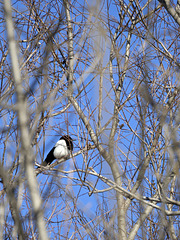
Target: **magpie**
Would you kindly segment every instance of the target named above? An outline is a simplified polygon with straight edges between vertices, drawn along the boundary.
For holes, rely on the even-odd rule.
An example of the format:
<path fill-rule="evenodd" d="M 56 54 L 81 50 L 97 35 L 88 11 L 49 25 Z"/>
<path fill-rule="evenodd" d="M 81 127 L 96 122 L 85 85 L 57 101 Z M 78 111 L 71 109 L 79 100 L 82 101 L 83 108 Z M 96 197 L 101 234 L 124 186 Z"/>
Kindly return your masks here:
<path fill-rule="evenodd" d="M 42 166 L 46 166 L 51 164 L 55 159 L 68 158 L 70 157 L 70 154 L 73 150 L 73 140 L 69 135 L 65 135 L 60 138 L 60 139 L 51 150 L 48 154 L 45 160 L 43 161 Z"/>

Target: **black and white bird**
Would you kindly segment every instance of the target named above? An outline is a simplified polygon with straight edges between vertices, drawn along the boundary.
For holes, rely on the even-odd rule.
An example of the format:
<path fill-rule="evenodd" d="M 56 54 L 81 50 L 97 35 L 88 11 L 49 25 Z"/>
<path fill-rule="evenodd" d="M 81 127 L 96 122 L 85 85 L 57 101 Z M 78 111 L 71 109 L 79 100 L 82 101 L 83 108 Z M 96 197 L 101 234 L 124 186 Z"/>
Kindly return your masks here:
<path fill-rule="evenodd" d="M 65 135 L 60 138 L 60 139 L 51 150 L 48 154 L 42 165 L 44 166 L 49 165 L 56 159 L 69 158 L 73 150 L 73 140 L 69 135 Z"/>

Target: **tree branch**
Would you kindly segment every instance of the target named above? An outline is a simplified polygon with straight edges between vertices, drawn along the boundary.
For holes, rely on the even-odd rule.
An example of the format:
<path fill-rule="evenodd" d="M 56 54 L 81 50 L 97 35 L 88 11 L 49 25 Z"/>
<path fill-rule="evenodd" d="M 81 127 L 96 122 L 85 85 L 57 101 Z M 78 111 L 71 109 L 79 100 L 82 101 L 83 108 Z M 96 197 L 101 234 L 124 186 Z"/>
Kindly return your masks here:
<path fill-rule="evenodd" d="M 30 137 L 30 133 L 28 127 L 28 112 L 27 106 L 26 99 L 21 78 L 21 74 L 20 72 L 18 56 L 16 43 L 14 35 L 14 30 L 11 9 L 11 5 L 10 0 L 5 0 L 4 3 L 5 16 L 7 29 L 8 40 L 9 46 L 12 65 L 12 69 L 17 99 L 16 105 L 17 105 L 18 122 L 20 131 L 21 149 L 22 159 L 24 159 L 24 162 L 21 162 L 21 168 L 25 167 L 25 170 L 28 184 L 31 197 L 34 214 L 37 221 L 38 228 L 40 236 L 40 239 L 47 240 L 48 238 L 43 217 L 42 203 L 41 200 L 38 188 L 38 184 L 34 173 L 33 154 L 31 147 Z"/>

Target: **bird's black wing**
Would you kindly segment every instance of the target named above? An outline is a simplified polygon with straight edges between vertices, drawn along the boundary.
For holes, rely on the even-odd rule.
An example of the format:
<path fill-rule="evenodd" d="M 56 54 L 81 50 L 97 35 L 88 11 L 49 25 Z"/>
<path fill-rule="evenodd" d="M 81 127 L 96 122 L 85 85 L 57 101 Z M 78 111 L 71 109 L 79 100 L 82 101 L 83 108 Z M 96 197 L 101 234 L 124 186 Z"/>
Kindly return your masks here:
<path fill-rule="evenodd" d="M 53 162 L 53 160 L 57 159 L 55 158 L 53 152 L 54 154 L 54 150 L 55 148 L 54 146 L 48 154 L 42 165 L 44 166 L 49 165 Z"/>

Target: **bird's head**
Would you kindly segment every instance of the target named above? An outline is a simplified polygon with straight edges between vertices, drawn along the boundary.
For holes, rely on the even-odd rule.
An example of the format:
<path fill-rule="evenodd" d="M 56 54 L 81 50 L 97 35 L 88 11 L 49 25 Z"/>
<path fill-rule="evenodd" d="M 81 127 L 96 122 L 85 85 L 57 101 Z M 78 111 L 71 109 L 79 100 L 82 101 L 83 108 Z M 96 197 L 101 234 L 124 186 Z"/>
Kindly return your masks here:
<path fill-rule="evenodd" d="M 73 151 L 73 139 L 68 135 L 64 135 L 59 139 L 62 140 L 62 139 L 66 141 L 67 146 L 70 151 Z"/>

